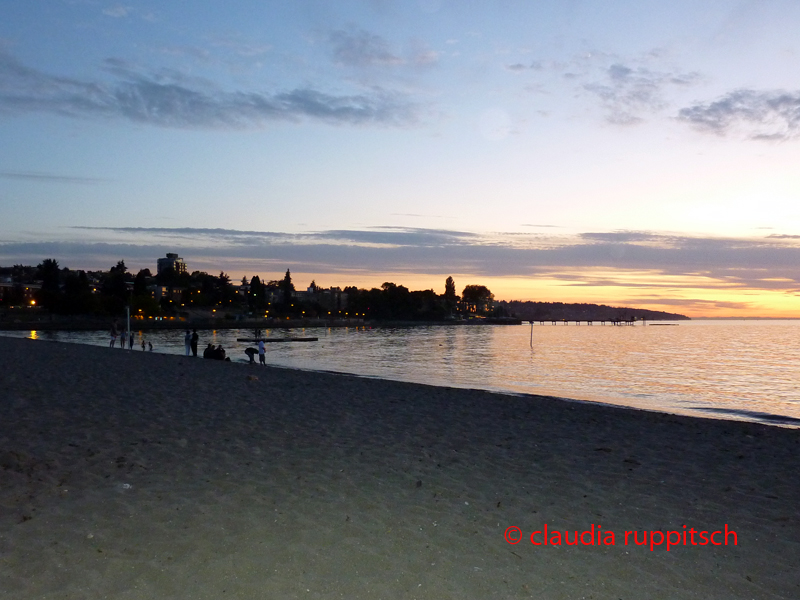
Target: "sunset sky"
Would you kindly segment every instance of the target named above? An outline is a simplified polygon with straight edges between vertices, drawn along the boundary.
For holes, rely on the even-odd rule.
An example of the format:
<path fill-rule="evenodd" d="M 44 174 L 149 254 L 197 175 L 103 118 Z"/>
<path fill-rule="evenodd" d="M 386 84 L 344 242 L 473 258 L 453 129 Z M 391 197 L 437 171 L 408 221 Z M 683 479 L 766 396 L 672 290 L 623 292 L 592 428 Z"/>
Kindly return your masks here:
<path fill-rule="evenodd" d="M 379 287 L 384 281 L 443 292 L 445 277 L 454 276 L 459 291 L 467 284 L 486 284 L 498 299 L 591 302 L 666 310 L 694 316 L 800 316 L 800 3 L 795 0 L 722 1 L 544 0 L 477 2 L 429 0 L 123 2 L 51 0 L 0 3 L 0 266 L 36 264 L 49 257 L 70 268 L 107 269 L 123 258 L 130 269 L 151 268 L 167 252 L 177 252 L 194 269 L 275 279 L 291 268 L 296 285 Z"/>

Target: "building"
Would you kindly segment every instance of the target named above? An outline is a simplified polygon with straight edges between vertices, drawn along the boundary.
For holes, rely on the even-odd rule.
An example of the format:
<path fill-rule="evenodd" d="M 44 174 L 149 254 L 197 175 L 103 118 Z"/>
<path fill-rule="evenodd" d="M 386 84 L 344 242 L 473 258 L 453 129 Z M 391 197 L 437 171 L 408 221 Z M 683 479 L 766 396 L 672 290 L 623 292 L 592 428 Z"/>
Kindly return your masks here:
<path fill-rule="evenodd" d="M 22 305 L 26 306 L 35 305 L 35 295 L 41 288 L 41 283 L 28 283 L 24 284 L 7 281 L 5 279 L 0 282 L 0 303 L 7 305 Z"/>
<path fill-rule="evenodd" d="M 172 270 L 177 274 L 184 274 L 188 271 L 186 265 L 181 257 L 174 253 L 167 253 L 165 258 L 161 258 L 157 259 L 157 274 L 161 274 L 162 272 Z"/>

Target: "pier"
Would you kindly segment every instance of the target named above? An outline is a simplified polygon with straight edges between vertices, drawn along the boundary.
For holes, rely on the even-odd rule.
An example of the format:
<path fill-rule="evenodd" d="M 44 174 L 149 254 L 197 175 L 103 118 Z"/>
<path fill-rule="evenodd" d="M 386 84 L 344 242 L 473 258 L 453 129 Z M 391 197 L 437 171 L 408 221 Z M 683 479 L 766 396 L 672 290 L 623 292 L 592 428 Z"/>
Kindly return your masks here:
<path fill-rule="evenodd" d="M 564 319 L 560 320 L 529 320 L 528 322 L 532 325 L 536 324 L 543 325 L 548 322 L 554 325 L 562 324 L 566 326 L 574 322 L 576 326 L 580 326 L 582 323 L 586 323 L 586 325 L 591 326 L 598 323 L 604 327 L 607 323 L 613 326 L 635 326 L 637 322 L 636 318 L 627 320 L 621 319 L 612 319 L 595 321 L 593 320 L 571 320 Z M 640 320 L 642 326 L 646 325 L 645 320 Z"/>

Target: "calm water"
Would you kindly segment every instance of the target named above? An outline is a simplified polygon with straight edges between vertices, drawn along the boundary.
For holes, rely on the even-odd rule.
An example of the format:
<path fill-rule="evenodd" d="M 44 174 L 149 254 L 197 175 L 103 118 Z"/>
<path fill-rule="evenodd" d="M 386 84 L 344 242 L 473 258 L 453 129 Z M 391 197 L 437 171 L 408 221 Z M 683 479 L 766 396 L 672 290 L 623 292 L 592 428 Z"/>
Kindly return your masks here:
<path fill-rule="evenodd" d="M 374 377 L 449 386 L 558 396 L 674 413 L 763 422 L 800 427 L 800 321 L 697 321 L 665 326 L 618 327 L 597 325 L 474 326 L 440 326 L 401 328 L 316 328 L 266 331 L 269 336 L 319 337 L 319 342 L 267 344 L 268 364 L 305 369 L 336 371 Z M 233 360 L 247 360 L 242 351 L 251 344 L 237 342 L 236 337 L 252 337 L 251 330 L 201 331 L 200 349 L 210 342 L 224 346 Z M 108 345 L 107 332 L 30 332 L 2 332 L 6 335 L 101 345 Z M 155 352 L 184 354 L 183 331 L 138 332 L 135 350 L 141 352 L 141 336 L 153 343 Z"/>

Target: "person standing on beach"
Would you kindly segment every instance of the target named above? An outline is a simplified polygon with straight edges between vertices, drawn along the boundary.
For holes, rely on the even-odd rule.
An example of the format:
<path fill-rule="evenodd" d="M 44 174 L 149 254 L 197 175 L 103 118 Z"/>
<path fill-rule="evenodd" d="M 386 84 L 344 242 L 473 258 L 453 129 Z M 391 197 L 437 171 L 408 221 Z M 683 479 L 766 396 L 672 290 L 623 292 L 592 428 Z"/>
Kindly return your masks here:
<path fill-rule="evenodd" d="M 258 348 L 259 360 L 260 364 L 266 366 L 265 357 L 265 345 L 264 340 L 259 340 L 258 344 Z"/>
<path fill-rule="evenodd" d="M 185 333 L 185 355 L 189 357 L 191 350 L 191 346 L 192 336 L 191 332 L 187 329 Z"/>
<path fill-rule="evenodd" d="M 143 336 L 142 339 L 141 343 L 142 351 L 145 351 L 145 340 Z"/>
<path fill-rule="evenodd" d="M 195 328 L 193 330 L 191 337 L 190 346 L 191 344 L 191 350 L 193 357 L 197 357 L 198 347 L 199 336 Z"/>
<path fill-rule="evenodd" d="M 129 332 L 129 349 L 132 350 L 134 343 L 134 337 L 133 332 Z"/>
<path fill-rule="evenodd" d="M 115 320 L 112 324 L 110 332 L 110 343 L 109 347 L 114 349 L 115 343 L 118 335 L 117 324 Z"/>
<path fill-rule="evenodd" d="M 120 347 L 121 349 L 125 349 L 127 344 L 127 331 L 123 330 L 120 337 Z"/>

